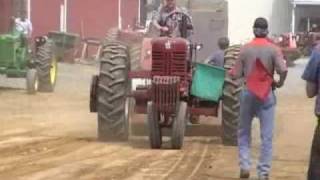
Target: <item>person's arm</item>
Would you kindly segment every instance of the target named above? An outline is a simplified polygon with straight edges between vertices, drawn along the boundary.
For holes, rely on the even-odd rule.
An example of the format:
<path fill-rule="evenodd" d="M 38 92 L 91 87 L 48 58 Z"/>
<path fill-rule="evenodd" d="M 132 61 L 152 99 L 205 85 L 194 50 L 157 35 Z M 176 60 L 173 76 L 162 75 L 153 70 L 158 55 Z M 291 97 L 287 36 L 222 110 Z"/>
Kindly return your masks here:
<path fill-rule="evenodd" d="M 275 87 L 280 88 L 284 85 L 285 79 L 286 81 L 288 71 L 286 63 L 283 57 L 284 57 L 280 49 L 278 48 L 276 48 L 275 56 L 274 61 L 275 69 L 276 71 L 279 76 L 279 80 L 274 82 Z"/>
<path fill-rule="evenodd" d="M 317 50 L 313 52 L 308 63 L 306 67 L 302 76 L 302 79 L 306 81 L 306 93 L 307 97 L 311 98 L 315 97 L 318 93 L 318 84 L 319 78 L 318 80 L 319 70 L 320 54 Z"/>
<path fill-rule="evenodd" d="M 207 63 L 211 65 L 215 65 L 216 58 L 215 55 L 216 57 L 215 53 L 214 53 L 210 55 L 207 61 Z"/>
<path fill-rule="evenodd" d="M 169 30 L 167 27 L 164 27 L 160 25 L 161 19 L 161 8 L 159 8 L 158 12 L 156 12 L 153 18 L 152 25 L 153 23 L 154 27 L 156 27 L 158 30 L 163 31 L 165 32 Z"/>
<path fill-rule="evenodd" d="M 194 29 L 193 24 L 192 16 L 191 16 L 189 11 L 187 11 L 189 10 L 185 8 L 181 8 L 182 13 L 186 14 L 189 18 L 187 23 L 188 23 L 187 27 L 189 31 L 192 31 Z"/>
<path fill-rule="evenodd" d="M 209 64 L 213 57 L 212 53 L 211 55 L 206 58 L 205 61 L 206 64 Z"/>
<path fill-rule="evenodd" d="M 153 23 L 154 27 L 156 27 L 159 31 L 161 28 L 161 27 L 158 20 L 158 16 L 159 16 L 161 15 L 156 15 L 154 19 L 153 18 Z"/>

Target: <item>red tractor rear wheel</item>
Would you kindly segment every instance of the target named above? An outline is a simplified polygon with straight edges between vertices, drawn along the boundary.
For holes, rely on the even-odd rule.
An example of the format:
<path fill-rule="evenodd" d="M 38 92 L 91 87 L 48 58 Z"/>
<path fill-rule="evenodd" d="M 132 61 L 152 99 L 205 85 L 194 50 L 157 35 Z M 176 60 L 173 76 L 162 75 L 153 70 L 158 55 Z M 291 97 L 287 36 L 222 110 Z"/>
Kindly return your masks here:
<path fill-rule="evenodd" d="M 223 127 L 222 136 L 222 140 L 224 145 L 228 145 L 235 146 L 237 145 L 237 132 L 240 113 L 240 93 L 242 88 L 241 84 L 239 80 L 233 80 L 227 73 L 225 78 L 225 82 L 223 95 L 222 112 L 222 129 Z M 233 46 L 226 50 L 224 67 L 227 71 L 234 67 L 240 51 L 240 46 Z"/>
<path fill-rule="evenodd" d="M 128 72 L 130 68 L 129 60 L 129 56 L 127 51 L 127 47 L 119 43 L 115 42 L 111 43 L 111 42 L 104 45 L 100 61 L 100 70 L 99 77 L 97 83 L 97 91 L 95 99 L 92 99 L 97 101 L 97 105 L 96 109 L 98 114 L 98 139 L 102 141 L 124 141 L 128 140 L 129 136 L 129 102 L 127 97 L 127 93 L 131 88 L 131 84 L 128 78 Z M 95 110 L 94 106 L 91 110 Z"/>

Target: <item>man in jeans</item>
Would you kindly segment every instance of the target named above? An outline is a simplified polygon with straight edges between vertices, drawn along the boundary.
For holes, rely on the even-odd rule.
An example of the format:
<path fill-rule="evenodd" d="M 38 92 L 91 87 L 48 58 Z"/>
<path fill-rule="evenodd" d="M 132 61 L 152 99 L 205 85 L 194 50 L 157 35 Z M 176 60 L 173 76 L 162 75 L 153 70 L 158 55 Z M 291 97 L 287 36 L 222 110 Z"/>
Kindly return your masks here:
<path fill-rule="evenodd" d="M 257 61 L 260 61 L 267 73 L 273 76 L 275 70 L 280 77 L 279 81 L 274 81 L 273 86 L 277 88 L 282 87 L 286 78 L 287 68 L 281 52 L 278 48 L 267 39 L 268 31 L 268 23 L 266 19 L 262 18 L 257 18 L 254 23 L 253 30 L 255 37 L 252 41 L 244 46 L 240 51 L 239 58 L 231 74 L 236 78 L 244 78 L 244 86 L 240 100 L 240 119 L 238 133 L 239 159 L 240 161 L 240 178 L 249 178 L 250 174 L 251 164 L 250 150 L 251 142 L 251 135 L 252 121 L 254 117 L 258 117 L 260 121 L 261 143 L 262 141 L 259 161 L 257 169 L 259 180 L 267 180 L 269 177 L 269 173 L 271 168 L 272 154 L 272 144 L 275 112 L 276 98 L 271 87 L 272 79 L 274 77 L 270 77 L 271 81 L 268 87 L 265 99 L 261 100 L 248 85 L 248 80 L 251 75 L 251 73 L 255 71 Z"/>
<path fill-rule="evenodd" d="M 309 165 L 308 176 L 308 180 L 320 180 L 320 92 L 319 88 L 320 76 L 320 44 L 318 44 L 314 49 L 311 56 L 310 60 L 303 74 L 302 78 L 307 82 L 306 89 L 307 96 L 310 98 L 316 97 L 315 113 L 316 117 L 317 115 L 318 121 L 314 135 L 311 151 L 310 163 Z"/>

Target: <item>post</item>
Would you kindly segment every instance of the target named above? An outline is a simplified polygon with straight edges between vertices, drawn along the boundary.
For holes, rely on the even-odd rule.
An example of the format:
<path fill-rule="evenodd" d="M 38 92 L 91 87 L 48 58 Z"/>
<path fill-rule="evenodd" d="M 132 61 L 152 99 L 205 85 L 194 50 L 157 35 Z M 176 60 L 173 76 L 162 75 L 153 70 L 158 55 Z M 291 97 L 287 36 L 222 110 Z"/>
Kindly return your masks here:
<path fill-rule="evenodd" d="M 296 20 L 295 15 L 296 4 L 294 3 L 293 2 L 292 15 L 291 30 L 292 33 L 295 34 L 295 24 Z"/>
<path fill-rule="evenodd" d="M 60 7 L 60 31 L 62 31 L 63 33 L 64 29 L 64 4 L 61 4 Z"/>
<path fill-rule="evenodd" d="M 64 0 L 64 32 L 67 32 L 67 16 L 68 16 L 67 12 L 68 4 L 67 0 Z"/>
<path fill-rule="evenodd" d="M 141 0 L 138 0 L 138 20 L 137 22 L 140 26 L 141 24 Z"/>
<path fill-rule="evenodd" d="M 31 0 L 27 0 L 27 7 L 28 19 L 31 20 Z"/>
<path fill-rule="evenodd" d="M 121 8 L 122 4 L 122 0 L 118 0 L 118 28 L 121 29 L 122 29 L 122 21 L 121 10 L 122 6 Z"/>
<path fill-rule="evenodd" d="M 308 17 L 307 22 L 307 30 L 309 33 L 311 29 L 310 18 L 310 17 Z"/>

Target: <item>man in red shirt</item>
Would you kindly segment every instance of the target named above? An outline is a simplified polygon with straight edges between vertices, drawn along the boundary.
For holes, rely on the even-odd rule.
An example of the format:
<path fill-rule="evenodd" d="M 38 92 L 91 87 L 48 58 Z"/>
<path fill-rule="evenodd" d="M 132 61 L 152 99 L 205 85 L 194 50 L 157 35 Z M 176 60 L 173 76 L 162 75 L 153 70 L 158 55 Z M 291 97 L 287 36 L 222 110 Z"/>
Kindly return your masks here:
<path fill-rule="evenodd" d="M 253 28 L 255 37 L 252 41 L 244 46 L 241 50 L 238 60 L 232 73 L 235 78 L 242 78 L 244 81 L 244 86 L 240 100 L 240 119 L 238 133 L 239 156 L 240 164 L 240 178 L 249 178 L 250 174 L 251 164 L 250 150 L 251 142 L 251 131 L 253 118 L 256 117 L 260 120 L 261 143 L 261 149 L 259 161 L 257 169 L 259 180 L 267 180 L 269 177 L 269 173 L 271 168 L 272 154 L 272 144 L 275 112 L 276 98 L 271 83 L 274 87 L 278 88 L 282 87 L 286 78 L 287 68 L 280 49 L 270 42 L 267 37 L 268 33 L 268 23 L 266 19 L 262 18 L 256 18 Z M 256 78 L 258 73 L 271 75 L 269 78 Z M 280 75 L 280 80 L 272 82 L 274 72 Z M 267 90 L 265 98 L 258 97 L 257 94 L 261 94 L 261 90 Z M 268 87 L 260 87 L 252 88 L 251 84 L 257 84 L 261 86 L 270 86 Z M 268 79 L 267 83 L 264 83 L 265 79 Z"/>

